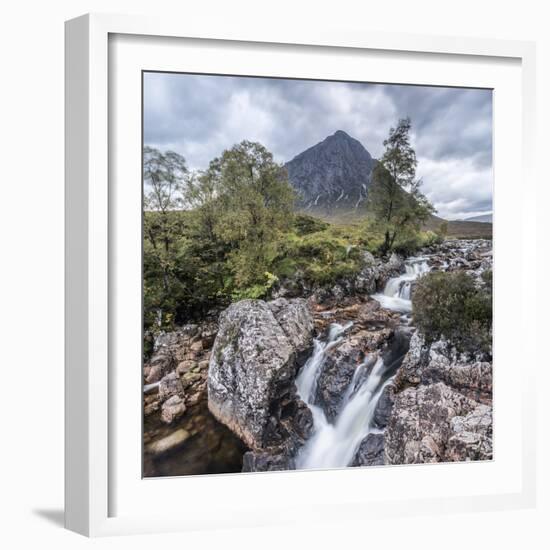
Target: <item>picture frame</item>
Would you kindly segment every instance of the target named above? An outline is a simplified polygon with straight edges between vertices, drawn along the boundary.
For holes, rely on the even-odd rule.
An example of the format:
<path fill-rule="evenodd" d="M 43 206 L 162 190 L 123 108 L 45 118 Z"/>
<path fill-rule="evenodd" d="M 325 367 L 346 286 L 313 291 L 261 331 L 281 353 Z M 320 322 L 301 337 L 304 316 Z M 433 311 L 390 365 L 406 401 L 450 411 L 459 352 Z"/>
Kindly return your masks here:
<path fill-rule="evenodd" d="M 496 343 L 509 337 L 499 301 L 514 284 L 519 285 L 520 303 L 510 306 L 519 330 L 526 330 L 529 316 L 534 317 L 534 293 L 520 267 L 536 254 L 535 244 L 527 238 L 537 221 L 527 208 L 536 195 L 533 167 L 535 111 L 535 48 L 533 43 L 472 38 L 438 37 L 341 30 L 272 29 L 260 26 L 247 30 L 225 28 L 222 21 L 205 28 L 164 18 L 93 14 L 66 22 L 66 385 L 65 516 L 67 529 L 89 536 L 194 530 L 239 526 L 278 525 L 299 521 L 360 520 L 364 517 L 395 517 L 413 514 L 514 509 L 535 505 L 535 430 L 530 418 L 534 417 L 536 348 L 523 346 L 507 354 L 496 354 L 495 423 L 497 428 L 495 460 L 489 464 L 467 464 L 398 467 L 364 470 L 265 474 L 145 480 L 135 474 L 140 455 L 127 468 L 120 465 L 139 448 L 140 416 L 136 416 L 128 433 L 122 428 L 128 420 L 119 409 L 135 411 L 133 396 L 141 386 L 134 354 L 121 361 L 139 332 L 139 295 L 133 298 L 120 287 L 121 272 L 141 262 L 134 238 L 130 246 L 120 246 L 133 238 L 124 227 L 135 229 L 136 203 L 122 204 L 119 185 L 122 175 L 139 188 L 141 166 L 132 161 L 141 146 L 140 119 L 123 126 L 116 94 L 129 91 L 125 113 L 132 117 L 142 90 L 134 88 L 141 70 L 158 68 L 154 57 L 162 52 L 164 70 L 185 61 L 205 73 L 226 65 L 226 73 L 304 76 L 304 58 L 310 55 L 311 70 L 322 76 L 360 74 L 369 54 L 384 81 L 414 83 L 414 69 L 422 65 L 427 72 L 433 63 L 442 69 L 430 79 L 446 85 L 459 85 L 470 66 L 471 79 L 494 78 L 488 73 L 495 70 L 495 98 L 504 98 L 495 110 L 496 185 L 495 190 L 495 260 L 502 272 L 495 280 Z M 180 491 L 182 487 L 201 496 L 195 510 L 177 509 L 171 515 L 159 509 L 152 513 L 146 503 Z M 126 332 L 120 332 L 122 304 L 135 313 Z M 120 373 L 135 365 L 137 379 L 122 387 Z M 506 247 L 514 245 L 522 252 L 517 266 L 507 260 Z M 512 367 L 522 357 L 521 377 L 513 395 Z M 515 204 L 519 230 L 512 233 L 506 222 Z M 242 494 L 241 501 L 230 503 L 218 495 L 237 490 Z M 461 476 L 482 480 L 477 491 L 460 482 Z M 521 180 L 520 197 L 510 196 L 509 182 Z M 510 122 L 501 118 L 501 107 L 515 105 Z M 301 505 L 284 505 L 294 493 L 302 496 Z M 517 158 L 507 154 L 519 145 Z M 384 498 L 384 489 L 391 486 L 393 493 Z M 521 414 L 511 408 L 514 398 Z M 427 490 L 419 495 L 418 483 Z M 318 493 L 322 483 L 326 495 Z M 513 137 L 509 128 L 520 131 Z"/>

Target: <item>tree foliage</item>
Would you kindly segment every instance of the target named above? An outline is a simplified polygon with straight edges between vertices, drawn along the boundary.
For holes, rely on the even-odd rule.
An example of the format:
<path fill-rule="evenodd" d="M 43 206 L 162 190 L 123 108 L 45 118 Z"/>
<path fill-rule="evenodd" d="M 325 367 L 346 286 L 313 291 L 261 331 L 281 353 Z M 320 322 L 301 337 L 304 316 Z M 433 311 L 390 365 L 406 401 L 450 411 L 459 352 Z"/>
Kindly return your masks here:
<path fill-rule="evenodd" d="M 184 158 L 172 152 L 165 153 L 149 148 L 144 149 L 145 210 L 144 221 L 144 274 L 146 325 L 163 328 L 172 322 L 204 311 L 216 304 L 222 304 L 237 296 L 257 296 L 268 291 L 277 279 L 270 271 L 273 260 L 277 255 L 281 234 L 292 226 L 294 194 L 283 168 L 275 162 L 271 153 L 260 144 L 243 141 L 213 160 L 206 171 L 193 173 L 188 172 Z"/>
<path fill-rule="evenodd" d="M 230 248 L 229 259 L 234 284 L 240 287 L 257 284 L 263 281 L 270 264 L 276 254 L 277 242 L 280 232 L 288 230 L 292 222 L 294 199 L 294 192 L 282 167 L 274 162 L 272 154 L 260 144 L 247 141 L 243 142 L 224 152 L 221 157 L 212 161 L 204 177 L 217 189 L 219 211 L 215 228 L 216 235 Z"/>
<path fill-rule="evenodd" d="M 385 152 L 374 169 L 368 199 L 368 209 L 384 233 L 384 241 L 382 247 L 382 253 L 387 253 L 393 248 L 397 238 L 407 234 L 413 235 L 419 231 L 422 225 L 435 210 L 424 195 L 420 192 L 421 180 L 416 179 L 416 171 L 417 161 L 415 152 L 410 143 L 410 136 L 411 122 L 409 118 L 400 119 L 396 128 L 390 128 L 389 136 L 384 142 Z"/>
<path fill-rule="evenodd" d="M 181 271 L 181 266 L 178 257 L 186 246 L 185 233 L 181 218 L 176 211 L 182 208 L 184 201 L 185 180 L 188 175 L 185 159 L 178 154 L 170 151 L 163 153 L 147 146 L 144 150 L 144 215 L 143 219 L 144 247 L 144 313 L 147 325 L 154 325 L 160 328 L 171 325 L 176 304 L 187 296 L 188 289 Z"/>

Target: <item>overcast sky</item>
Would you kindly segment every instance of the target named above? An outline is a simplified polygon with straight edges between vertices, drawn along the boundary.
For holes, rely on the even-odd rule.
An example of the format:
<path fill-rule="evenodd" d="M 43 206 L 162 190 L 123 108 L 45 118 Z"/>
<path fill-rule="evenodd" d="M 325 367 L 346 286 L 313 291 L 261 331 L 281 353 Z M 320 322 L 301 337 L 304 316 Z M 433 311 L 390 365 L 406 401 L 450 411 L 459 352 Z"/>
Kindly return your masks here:
<path fill-rule="evenodd" d="M 412 142 L 418 157 L 417 175 L 423 179 L 423 191 L 436 207 L 440 216 L 449 219 L 458 219 L 490 212 L 492 208 L 492 94 L 489 90 L 461 89 L 375 84 L 151 73 L 144 75 L 144 143 L 162 150 L 170 149 L 183 155 L 191 169 L 205 169 L 210 161 L 224 150 L 245 139 L 260 142 L 272 152 L 278 162 L 285 162 L 338 130 L 343 130 L 360 141 L 376 159 L 383 153 L 383 141 L 398 119 L 408 116 L 412 119 Z"/>

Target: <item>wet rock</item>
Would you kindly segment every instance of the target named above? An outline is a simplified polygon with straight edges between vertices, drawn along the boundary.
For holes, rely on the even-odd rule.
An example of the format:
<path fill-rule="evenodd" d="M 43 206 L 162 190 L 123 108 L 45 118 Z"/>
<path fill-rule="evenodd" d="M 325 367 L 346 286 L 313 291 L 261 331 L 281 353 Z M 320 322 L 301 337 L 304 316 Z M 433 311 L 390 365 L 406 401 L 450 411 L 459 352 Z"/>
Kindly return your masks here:
<path fill-rule="evenodd" d="M 334 420 L 342 408 L 343 400 L 346 390 L 350 384 L 357 366 L 364 360 L 365 354 L 360 345 L 355 346 L 348 340 L 328 351 L 325 362 L 318 379 L 317 386 L 317 393 L 315 403 L 322 408 L 328 420 L 330 421 Z"/>
<path fill-rule="evenodd" d="M 390 383 L 384 389 L 376 406 L 372 422 L 374 427 L 381 430 L 387 426 L 391 413 L 395 399 L 395 386 Z"/>
<path fill-rule="evenodd" d="M 377 290 L 382 291 L 390 278 L 397 276 L 404 272 L 405 264 L 404 259 L 400 256 L 394 253 L 392 254 L 387 262 L 383 262 L 378 265 L 376 271 L 376 284 Z"/>
<path fill-rule="evenodd" d="M 384 433 L 371 433 L 362 441 L 357 451 L 351 466 L 369 466 L 384 465 Z"/>
<path fill-rule="evenodd" d="M 289 433 L 290 422 L 285 410 L 297 406 L 298 399 L 294 383 L 297 368 L 296 361 L 298 350 L 296 346 L 304 345 L 313 332 L 313 319 L 307 319 L 308 311 L 305 302 L 279 301 L 272 307 L 262 300 L 243 300 L 232 305 L 221 314 L 218 333 L 212 350 L 208 372 L 208 406 L 213 415 L 241 438 L 246 445 L 255 450 L 259 450 L 285 444 L 296 435 Z M 299 315 L 308 320 L 300 335 L 289 338 L 273 312 L 289 327 L 296 325 Z"/>
<path fill-rule="evenodd" d="M 147 452 L 155 457 L 175 450 L 181 447 L 192 436 L 185 429 L 178 429 L 167 436 L 153 442 L 147 446 Z"/>
<path fill-rule="evenodd" d="M 186 409 L 183 399 L 178 395 L 173 395 L 169 399 L 162 404 L 161 419 L 165 424 L 170 424 L 176 419 L 180 417 L 185 413 Z"/>

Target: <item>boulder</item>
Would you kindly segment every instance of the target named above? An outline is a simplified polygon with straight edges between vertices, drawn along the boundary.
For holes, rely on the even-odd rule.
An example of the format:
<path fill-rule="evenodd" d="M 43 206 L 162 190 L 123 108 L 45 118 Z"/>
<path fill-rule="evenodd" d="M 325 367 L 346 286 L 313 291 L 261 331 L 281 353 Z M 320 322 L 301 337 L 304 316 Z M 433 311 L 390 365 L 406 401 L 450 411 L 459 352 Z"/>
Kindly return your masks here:
<path fill-rule="evenodd" d="M 408 388 L 396 395 L 385 436 L 385 459 L 388 464 L 403 464 L 429 462 L 438 462 L 450 460 L 464 460 L 466 456 L 461 456 L 457 451 L 452 458 L 446 453 L 450 438 L 457 432 L 454 426 L 461 422 L 457 417 L 466 417 L 478 407 L 478 403 L 455 391 L 440 381 L 439 383 Z M 483 433 L 488 434 L 486 429 Z"/>
<path fill-rule="evenodd" d="M 477 401 L 488 403 L 492 402 L 492 363 L 459 353 L 446 342 L 441 340 L 429 345 L 424 340 L 419 333 L 415 332 L 411 338 L 409 350 L 396 376 L 396 386 L 400 389 L 413 385 L 424 384 L 424 385 L 442 382 L 462 394 Z"/>
<path fill-rule="evenodd" d="M 445 452 L 445 457 L 447 461 L 491 460 L 493 456 L 492 449 L 492 411 L 491 407 L 482 404 L 465 416 L 460 417 L 456 417 L 451 420 L 451 434 L 448 440 Z"/>
<path fill-rule="evenodd" d="M 161 402 L 163 402 L 176 395 L 183 397 L 183 387 L 181 382 L 176 372 L 171 372 L 162 378 L 159 385 L 159 398 Z"/>
<path fill-rule="evenodd" d="M 208 406 L 214 417 L 231 429 L 252 450 L 261 450 L 294 442 L 300 430 L 294 424 L 292 412 L 301 409 L 304 417 L 310 410 L 301 408 L 294 383 L 297 369 L 297 354 L 306 348 L 313 335 L 313 320 L 305 301 L 280 299 L 270 305 L 260 300 L 244 300 L 233 304 L 222 313 L 219 320 L 219 329 L 211 354 L 208 372 Z"/>
<path fill-rule="evenodd" d="M 404 272 L 405 265 L 404 260 L 402 257 L 394 253 L 393 252 L 388 261 L 384 263 L 380 263 L 377 267 L 376 272 L 376 287 L 378 291 L 382 291 L 389 279 L 397 276 Z"/>
<path fill-rule="evenodd" d="M 377 263 L 373 255 L 366 250 L 363 255 L 363 265 L 354 282 L 355 290 L 358 292 L 368 294 L 372 294 L 376 292 L 378 274 Z"/>
<path fill-rule="evenodd" d="M 361 443 L 358 449 L 351 465 L 354 466 L 369 466 L 384 465 L 384 433 L 370 433 Z"/>
<path fill-rule="evenodd" d="M 243 455 L 243 472 L 254 472 L 277 471 L 286 471 L 295 469 L 295 464 L 294 459 L 285 454 L 273 454 L 266 452 L 255 452 L 249 451 Z"/>
<path fill-rule="evenodd" d="M 355 371 L 358 365 L 363 361 L 365 354 L 361 345 L 354 345 L 349 337 L 339 345 L 329 350 L 317 382 L 317 391 L 315 404 L 321 407 L 329 421 L 333 421 L 341 410 L 343 403 L 343 399 L 347 389 L 351 382 Z"/>
<path fill-rule="evenodd" d="M 144 366 L 145 383 L 150 384 L 160 381 L 164 376 L 175 369 L 179 361 L 178 357 L 185 348 L 189 340 L 198 330 L 198 326 L 193 324 L 188 324 L 174 331 L 160 333 L 154 341 L 152 356 Z"/>
<path fill-rule="evenodd" d="M 174 395 L 163 403 L 161 413 L 161 420 L 167 424 L 171 424 L 175 420 L 180 417 L 185 413 L 186 409 L 183 399 L 178 395 Z"/>
<path fill-rule="evenodd" d="M 292 300 L 288 300 L 280 298 L 267 303 L 277 321 L 291 345 L 298 354 L 308 353 L 311 349 L 313 338 L 314 322 L 306 300 L 298 298 Z"/>
<path fill-rule="evenodd" d="M 146 448 L 147 452 L 155 457 L 181 448 L 192 435 L 184 429 L 178 429 L 168 435 L 149 444 Z"/>

